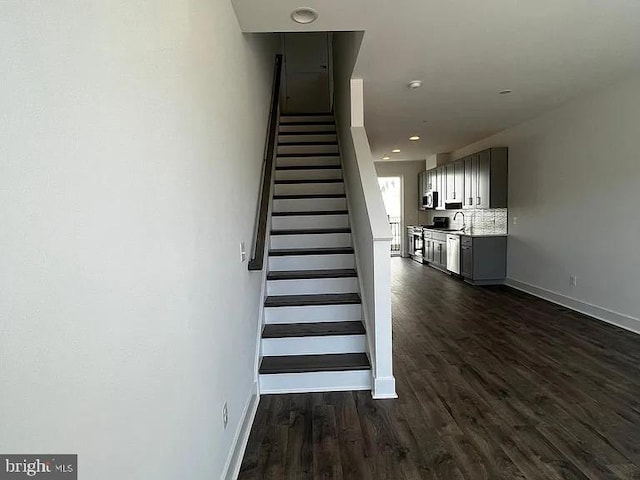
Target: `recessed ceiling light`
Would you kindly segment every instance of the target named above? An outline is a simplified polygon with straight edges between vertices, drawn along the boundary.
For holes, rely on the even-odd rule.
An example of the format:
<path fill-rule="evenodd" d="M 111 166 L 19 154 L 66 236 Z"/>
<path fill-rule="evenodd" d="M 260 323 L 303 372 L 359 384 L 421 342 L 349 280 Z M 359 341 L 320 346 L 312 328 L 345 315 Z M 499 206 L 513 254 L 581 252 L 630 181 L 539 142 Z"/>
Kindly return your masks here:
<path fill-rule="evenodd" d="M 410 142 L 411 141 L 416 141 L 420 140 L 420 136 L 416 135 L 409 137 Z"/>
<path fill-rule="evenodd" d="M 415 89 L 419 88 L 422 84 L 422 81 L 420 80 L 414 80 L 410 82 L 409 81 L 408 87 L 411 89 Z"/>
<path fill-rule="evenodd" d="M 311 8 L 307 7 L 301 7 L 295 9 L 291 14 L 292 20 L 300 24 L 309 24 L 315 21 L 318 17 L 317 11 Z"/>
<path fill-rule="evenodd" d="M 390 160 L 390 156 L 388 155 L 386 155 L 381 158 L 384 160 Z"/>
<path fill-rule="evenodd" d="M 510 89 L 504 89 L 499 92 L 500 95 L 507 95 L 512 93 L 512 90 Z"/>
<path fill-rule="evenodd" d="M 397 149 L 393 149 L 392 152 L 393 153 L 400 153 L 401 151 L 400 149 L 396 148 Z"/>

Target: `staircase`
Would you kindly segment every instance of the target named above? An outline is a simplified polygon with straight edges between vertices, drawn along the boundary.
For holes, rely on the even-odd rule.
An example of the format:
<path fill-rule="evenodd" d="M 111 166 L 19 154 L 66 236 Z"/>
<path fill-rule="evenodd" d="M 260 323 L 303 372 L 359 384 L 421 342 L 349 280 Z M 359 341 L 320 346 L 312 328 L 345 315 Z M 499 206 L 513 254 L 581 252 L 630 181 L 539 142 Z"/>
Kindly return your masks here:
<path fill-rule="evenodd" d="M 371 389 L 372 377 L 367 351 L 366 333 L 362 320 L 362 309 L 334 120 L 332 115 L 285 115 L 280 117 L 278 139 L 266 292 L 264 307 L 265 324 L 261 341 L 262 358 L 259 371 L 260 393 L 290 393 Z"/>

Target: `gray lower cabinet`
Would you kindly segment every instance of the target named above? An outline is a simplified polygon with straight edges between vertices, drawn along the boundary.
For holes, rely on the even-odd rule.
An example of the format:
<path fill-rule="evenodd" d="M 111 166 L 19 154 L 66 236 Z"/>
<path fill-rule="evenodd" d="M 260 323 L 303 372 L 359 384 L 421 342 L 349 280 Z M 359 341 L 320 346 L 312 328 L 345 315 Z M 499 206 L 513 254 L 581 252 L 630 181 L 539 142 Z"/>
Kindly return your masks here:
<path fill-rule="evenodd" d="M 461 275 L 468 281 L 472 283 L 481 285 L 500 284 L 506 277 L 507 236 L 472 237 L 463 235 L 461 238 Z"/>
<path fill-rule="evenodd" d="M 441 268 L 446 268 L 447 258 L 447 247 L 446 234 L 444 234 L 437 232 L 425 230 L 423 234 L 424 238 L 425 253 L 424 260 L 428 263 Z"/>

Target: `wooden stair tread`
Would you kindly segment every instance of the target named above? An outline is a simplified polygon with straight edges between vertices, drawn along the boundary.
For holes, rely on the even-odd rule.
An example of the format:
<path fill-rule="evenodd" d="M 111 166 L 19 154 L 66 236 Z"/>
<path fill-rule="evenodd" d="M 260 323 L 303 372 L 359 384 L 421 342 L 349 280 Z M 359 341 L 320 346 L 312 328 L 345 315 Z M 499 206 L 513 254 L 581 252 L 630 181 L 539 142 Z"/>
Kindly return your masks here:
<path fill-rule="evenodd" d="M 306 157 L 338 157 L 341 155 L 336 152 L 317 152 L 315 153 L 278 153 L 276 158 Z"/>
<path fill-rule="evenodd" d="M 314 131 L 311 130 L 307 131 L 279 131 L 278 136 L 285 136 L 290 135 L 294 136 L 305 135 L 335 135 L 337 134 L 336 130 L 316 130 Z M 318 124 L 309 124 L 305 123 L 304 125 L 314 126 Z M 287 126 L 292 124 L 283 124 L 283 126 Z"/>
<path fill-rule="evenodd" d="M 286 356 L 267 356 L 263 357 L 260 367 L 260 374 L 302 373 L 307 372 L 328 372 L 363 370 L 370 369 L 369 359 L 365 353 L 349 353 L 345 354 L 306 355 Z"/>
<path fill-rule="evenodd" d="M 344 321 L 342 322 L 329 322 L 307 323 L 285 324 L 269 324 L 265 326 L 262 334 L 262 338 L 289 338 L 331 336 L 356 335 L 362 335 L 366 334 L 364 326 L 361 321 Z"/>
<path fill-rule="evenodd" d="M 324 198 L 346 198 L 346 194 L 281 194 L 272 196 L 275 199 L 303 199 Z"/>
<path fill-rule="evenodd" d="M 357 273 L 355 269 L 325 269 L 323 270 L 307 270 L 285 271 L 272 271 L 268 273 L 267 280 L 283 280 L 314 279 L 337 278 L 346 278 L 357 277 Z"/>
<path fill-rule="evenodd" d="M 286 295 L 268 296 L 265 301 L 264 307 L 282 307 L 305 306 L 338 305 L 360 304 L 361 300 L 359 294 L 355 293 L 342 293 L 340 294 L 325 294 L 291 295 Z"/>
<path fill-rule="evenodd" d="M 354 252 L 353 247 L 326 247 L 324 248 L 309 248 L 287 249 L 273 249 L 269 251 L 269 256 L 296 256 L 319 255 L 353 254 Z"/>
<path fill-rule="evenodd" d="M 343 183 L 344 180 L 341 178 L 337 179 L 289 179 L 275 180 L 274 184 L 318 184 L 325 183 L 330 184 L 339 183 Z"/>
<path fill-rule="evenodd" d="M 284 171 L 305 170 L 340 170 L 342 169 L 340 165 L 295 165 L 293 166 L 282 166 L 276 167 L 276 171 Z"/>
<path fill-rule="evenodd" d="M 347 215 L 349 211 L 345 210 L 324 210 L 320 211 L 305 211 L 273 212 L 272 215 L 275 216 L 308 216 L 339 215 Z"/>
<path fill-rule="evenodd" d="M 272 236 L 294 235 L 317 235 L 330 234 L 351 233 L 350 228 L 310 228 L 306 229 L 292 229 L 272 230 L 271 233 Z"/>
<path fill-rule="evenodd" d="M 318 140 L 314 141 L 308 141 L 294 142 L 278 143 L 278 147 L 287 146 L 336 146 L 339 144 L 335 141 L 323 141 Z"/>

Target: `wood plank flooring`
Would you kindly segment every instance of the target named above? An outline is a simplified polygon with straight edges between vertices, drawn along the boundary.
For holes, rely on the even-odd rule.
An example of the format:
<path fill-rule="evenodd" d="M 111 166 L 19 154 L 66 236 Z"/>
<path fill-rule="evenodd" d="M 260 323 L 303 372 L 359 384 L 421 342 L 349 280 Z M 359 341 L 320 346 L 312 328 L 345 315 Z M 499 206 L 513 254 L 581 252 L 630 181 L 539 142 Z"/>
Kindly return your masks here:
<path fill-rule="evenodd" d="M 593 479 L 640 479 L 640 336 L 639 336 L 505 287 L 472 287 L 407 259 L 392 259 L 393 280 L 394 366 L 399 398 L 395 400 L 373 401 L 369 392 L 262 396 L 242 466 L 240 479 Z"/>

